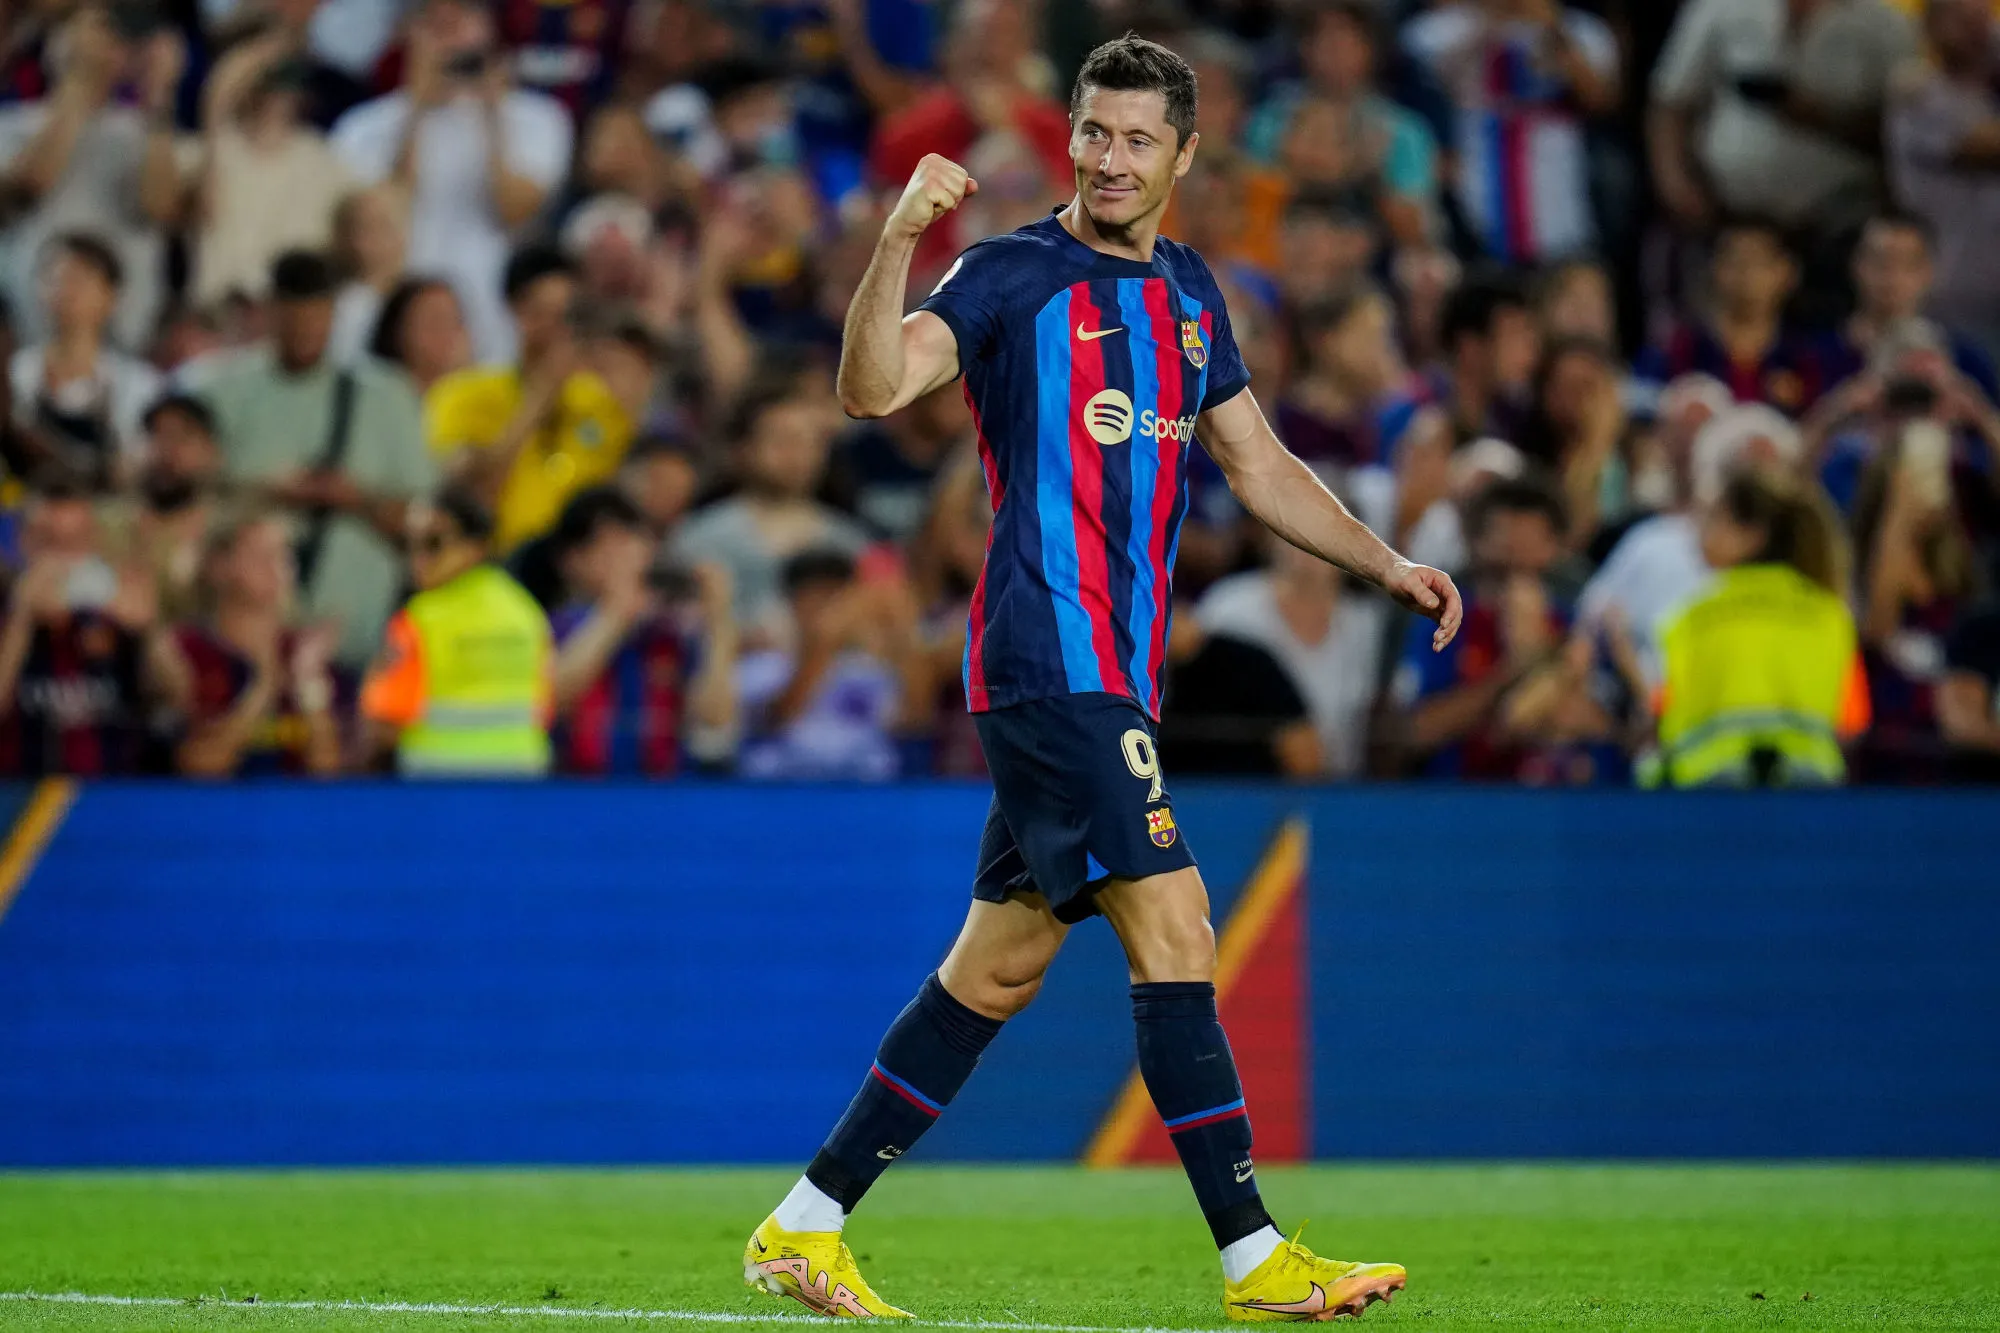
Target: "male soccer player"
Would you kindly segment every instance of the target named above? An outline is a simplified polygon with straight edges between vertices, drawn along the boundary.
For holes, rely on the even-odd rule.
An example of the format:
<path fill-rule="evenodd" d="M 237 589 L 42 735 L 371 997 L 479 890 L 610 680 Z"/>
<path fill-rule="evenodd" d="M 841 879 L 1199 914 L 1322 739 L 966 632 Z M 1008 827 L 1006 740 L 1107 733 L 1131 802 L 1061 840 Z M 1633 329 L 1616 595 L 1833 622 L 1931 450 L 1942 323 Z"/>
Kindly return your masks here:
<path fill-rule="evenodd" d="M 1140 1068 L 1222 1254 L 1225 1311 L 1233 1319 L 1298 1321 L 1354 1314 L 1405 1285 L 1402 1266 L 1325 1260 L 1279 1233 L 1258 1196 L 1243 1092 L 1217 1012 L 1207 894 L 1164 787 L 1154 745 L 1177 533 L 1187 508 L 1187 452 L 1197 432 L 1244 506 L 1288 541 L 1354 574 L 1435 621 L 1440 649 L 1458 630 L 1461 600 L 1446 574 L 1405 561 L 1359 523 L 1277 439 L 1254 401 L 1219 289 L 1199 255 L 1157 234 L 1161 215 L 1195 155 L 1196 76 L 1165 48 L 1129 35 L 1097 48 L 1082 66 L 1071 99 L 1075 198 L 1048 218 L 969 248 L 915 314 L 902 317 L 910 258 L 926 228 L 978 188 L 961 167 L 936 155 L 923 159 L 887 222 L 848 315 L 838 387 L 850 415 L 881 418 L 964 374 L 995 516 L 985 568 L 972 600 L 965 686 L 995 787 L 968 918 L 949 955 L 888 1030 L 861 1088 L 800 1181 L 746 1245 L 745 1280 L 829 1315 L 908 1317 L 870 1289 L 841 1238 L 843 1223 L 873 1182 L 942 1114 L 1004 1022 L 1031 1002 L 1068 929 L 1093 914 L 1109 920 L 1128 956 Z"/>

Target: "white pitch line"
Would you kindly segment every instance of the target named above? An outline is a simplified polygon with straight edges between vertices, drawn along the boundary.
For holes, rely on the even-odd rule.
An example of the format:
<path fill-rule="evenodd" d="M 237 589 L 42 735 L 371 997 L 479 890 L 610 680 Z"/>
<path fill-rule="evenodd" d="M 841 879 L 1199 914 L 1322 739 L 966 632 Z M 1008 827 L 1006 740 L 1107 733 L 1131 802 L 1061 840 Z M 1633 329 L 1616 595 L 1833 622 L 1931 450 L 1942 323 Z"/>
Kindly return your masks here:
<path fill-rule="evenodd" d="M 394 1314 L 479 1315 L 509 1317 L 605 1319 L 756 1325 L 779 1324 L 820 1324 L 820 1320 L 808 1315 L 774 1313 L 769 1315 L 662 1309 L 620 1309 L 506 1306 L 444 1303 L 287 1300 L 231 1300 L 205 1296 L 192 1298 L 126 1296 L 75 1292 L 60 1293 L 0 1292 L 0 1302 L 33 1302 L 122 1307 L 183 1307 L 245 1311 L 268 1310 Z M 903 1326 L 1010 1333 L 1184 1333 L 1149 1326 L 1127 1327 L 991 1321 L 954 1321 L 917 1318 L 896 1323 Z"/>

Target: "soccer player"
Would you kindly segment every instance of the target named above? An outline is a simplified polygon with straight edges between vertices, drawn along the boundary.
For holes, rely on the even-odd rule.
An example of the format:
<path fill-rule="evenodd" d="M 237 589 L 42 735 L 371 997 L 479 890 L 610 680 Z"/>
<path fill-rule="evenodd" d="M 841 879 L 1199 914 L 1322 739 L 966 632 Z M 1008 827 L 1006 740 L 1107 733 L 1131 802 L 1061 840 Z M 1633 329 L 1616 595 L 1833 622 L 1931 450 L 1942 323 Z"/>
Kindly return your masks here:
<path fill-rule="evenodd" d="M 949 955 L 888 1030 L 859 1091 L 800 1181 L 745 1246 L 745 1280 L 828 1315 L 908 1317 L 870 1289 L 841 1238 L 843 1223 L 871 1185 L 943 1113 L 1005 1021 L 1029 1004 L 1070 927 L 1095 914 L 1108 919 L 1128 957 L 1140 1068 L 1222 1254 L 1225 1311 L 1233 1319 L 1298 1321 L 1354 1314 L 1405 1285 L 1401 1265 L 1324 1260 L 1278 1232 L 1258 1195 L 1244 1095 L 1217 1012 L 1208 898 L 1161 776 L 1154 743 L 1177 532 L 1187 509 L 1187 451 L 1197 433 L 1246 508 L 1288 541 L 1371 583 L 1435 622 L 1439 649 L 1457 632 L 1461 600 L 1446 574 L 1404 560 L 1360 524 L 1271 431 L 1252 396 L 1222 298 L 1203 259 L 1157 233 L 1175 183 L 1196 153 L 1196 76 L 1172 51 L 1129 35 L 1097 48 L 1082 66 L 1070 101 L 1076 197 L 1049 217 L 967 249 L 916 313 L 902 317 L 910 258 L 925 230 L 978 188 L 961 167 L 934 154 L 922 160 L 888 220 L 848 314 L 838 387 L 850 415 L 881 418 L 964 374 L 995 514 L 987 560 L 971 606 L 965 686 L 995 787 L 967 920 Z"/>

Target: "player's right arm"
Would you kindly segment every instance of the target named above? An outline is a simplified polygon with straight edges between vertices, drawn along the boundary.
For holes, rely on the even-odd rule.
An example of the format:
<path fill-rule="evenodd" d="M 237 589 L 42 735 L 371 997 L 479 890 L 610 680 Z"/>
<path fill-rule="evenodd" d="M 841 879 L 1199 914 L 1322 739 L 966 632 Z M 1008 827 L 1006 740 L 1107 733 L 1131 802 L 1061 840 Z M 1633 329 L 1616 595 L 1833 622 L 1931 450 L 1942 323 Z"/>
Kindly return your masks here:
<path fill-rule="evenodd" d="M 962 167 L 937 154 L 924 156 L 888 219 L 847 314 L 837 388 L 843 409 L 853 418 L 885 417 L 957 377 L 961 355 L 953 330 L 942 318 L 926 310 L 903 316 L 910 266 L 921 236 L 935 220 L 956 207 L 978 188 Z"/>

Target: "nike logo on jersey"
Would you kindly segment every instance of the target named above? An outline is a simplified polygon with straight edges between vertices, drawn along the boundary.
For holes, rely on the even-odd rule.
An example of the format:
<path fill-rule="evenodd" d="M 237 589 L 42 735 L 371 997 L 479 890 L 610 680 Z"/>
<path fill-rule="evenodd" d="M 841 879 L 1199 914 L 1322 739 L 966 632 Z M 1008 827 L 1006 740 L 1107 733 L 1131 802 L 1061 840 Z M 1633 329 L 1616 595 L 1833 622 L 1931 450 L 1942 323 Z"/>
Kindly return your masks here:
<path fill-rule="evenodd" d="M 1105 328 L 1088 332 L 1080 321 L 1076 329 L 1077 339 L 1081 342 L 1090 342 L 1117 333 L 1125 331 L 1122 326 Z"/>

